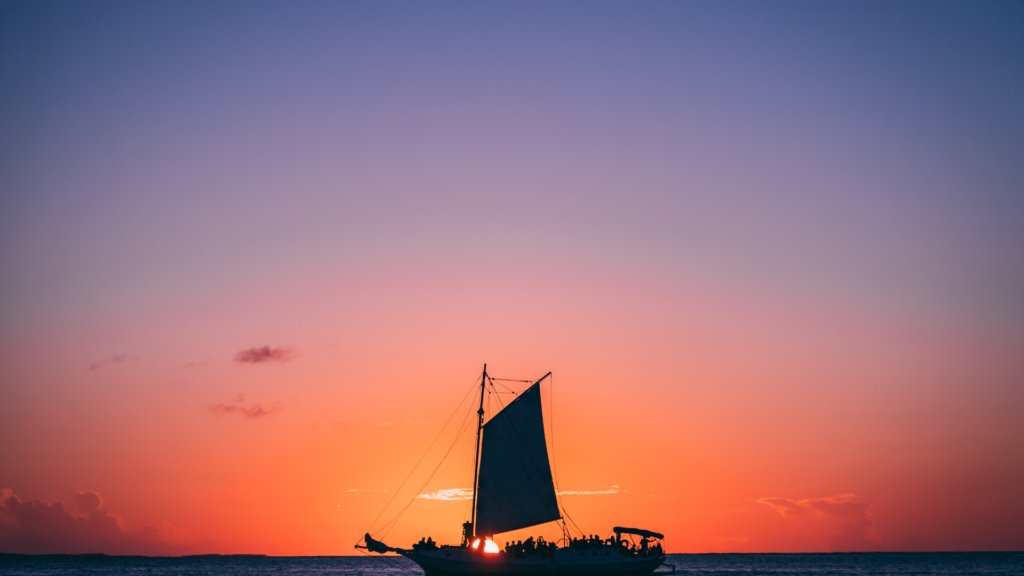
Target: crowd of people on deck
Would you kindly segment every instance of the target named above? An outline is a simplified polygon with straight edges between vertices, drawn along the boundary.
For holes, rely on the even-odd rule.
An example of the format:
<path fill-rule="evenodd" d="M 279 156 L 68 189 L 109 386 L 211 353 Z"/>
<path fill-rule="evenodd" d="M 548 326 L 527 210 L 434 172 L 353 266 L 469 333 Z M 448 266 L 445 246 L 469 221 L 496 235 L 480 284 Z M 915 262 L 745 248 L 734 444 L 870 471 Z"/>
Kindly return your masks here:
<path fill-rule="evenodd" d="M 609 548 L 634 556 L 657 556 L 663 554 L 663 549 L 660 543 L 655 543 L 645 538 L 641 539 L 639 546 L 627 539 L 622 539 L 621 534 L 616 534 L 613 538 L 603 539 L 596 535 L 589 535 L 583 538 L 574 538 L 570 540 L 568 548 L 575 550 L 598 550 Z M 526 540 L 506 542 L 503 551 L 508 554 L 513 554 L 517 557 L 525 557 L 526 555 L 539 554 L 543 557 L 553 555 L 559 548 L 555 542 L 546 542 L 543 537 L 536 538 L 531 537 Z"/>
<path fill-rule="evenodd" d="M 651 541 L 646 538 L 641 538 L 639 547 L 628 539 L 623 539 L 621 534 L 616 533 L 614 537 L 603 539 L 596 535 L 589 535 L 583 538 L 571 538 L 568 548 L 575 550 L 598 550 L 609 548 L 633 556 L 658 556 L 663 554 L 661 543 L 656 543 L 652 546 Z M 501 552 L 520 558 L 538 554 L 542 557 L 553 556 L 560 547 L 554 542 L 548 542 L 541 536 L 536 539 L 530 537 L 525 540 L 506 542 L 504 548 Z M 438 550 L 438 545 L 428 536 L 412 546 L 414 550 Z"/>
<path fill-rule="evenodd" d="M 413 550 L 434 550 L 438 549 L 438 545 L 429 537 L 420 539 L 419 543 L 413 544 Z"/>
<path fill-rule="evenodd" d="M 531 536 L 525 541 L 511 542 L 513 543 L 506 542 L 503 551 L 507 554 L 514 554 L 517 558 L 521 558 L 530 555 L 539 553 L 543 558 L 554 554 L 558 549 L 557 543 L 551 542 L 546 542 L 542 535 L 535 540 Z"/>
<path fill-rule="evenodd" d="M 576 550 L 601 549 L 607 547 L 635 556 L 655 556 L 664 554 L 660 543 L 656 543 L 651 547 L 651 541 L 646 538 L 642 538 L 639 546 L 627 539 L 623 539 L 620 533 L 616 533 L 614 537 L 603 539 L 596 535 L 591 535 L 585 538 L 573 538 L 570 542 L 569 548 Z"/>

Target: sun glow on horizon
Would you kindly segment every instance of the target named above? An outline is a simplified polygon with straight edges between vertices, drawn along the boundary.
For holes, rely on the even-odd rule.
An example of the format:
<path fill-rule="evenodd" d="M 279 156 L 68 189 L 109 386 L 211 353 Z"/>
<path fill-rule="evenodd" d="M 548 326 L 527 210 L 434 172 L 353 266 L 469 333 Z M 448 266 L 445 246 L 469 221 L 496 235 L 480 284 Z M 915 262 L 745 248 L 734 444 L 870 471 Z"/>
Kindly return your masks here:
<path fill-rule="evenodd" d="M 495 543 L 490 539 L 486 539 L 484 543 L 484 553 L 496 553 L 500 552 L 500 550 L 496 543 Z M 478 538 L 473 541 L 471 546 L 475 550 L 479 549 L 481 540 L 482 539 Z"/>

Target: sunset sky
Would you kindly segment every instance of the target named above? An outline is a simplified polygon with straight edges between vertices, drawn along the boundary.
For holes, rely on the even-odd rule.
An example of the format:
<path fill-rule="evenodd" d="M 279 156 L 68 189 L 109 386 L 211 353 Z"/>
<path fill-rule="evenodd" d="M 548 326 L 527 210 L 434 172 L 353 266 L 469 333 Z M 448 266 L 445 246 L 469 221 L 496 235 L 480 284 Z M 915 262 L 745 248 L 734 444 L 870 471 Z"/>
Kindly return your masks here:
<path fill-rule="evenodd" d="M 405 547 L 425 536 L 458 544 L 472 478 L 473 428 L 455 440 L 484 362 L 495 377 L 532 381 L 552 371 L 542 391 L 561 502 L 583 532 L 607 535 L 616 524 L 662 531 L 669 552 L 802 552 L 876 550 L 1023 550 L 1024 540 L 1024 6 L 1021 2 L 217 2 L 6 2 L 0 5 L 0 552 L 348 554 L 389 502 L 375 529 L 413 502 L 384 540 Z M 554 524 L 497 538 L 559 534 Z"/>

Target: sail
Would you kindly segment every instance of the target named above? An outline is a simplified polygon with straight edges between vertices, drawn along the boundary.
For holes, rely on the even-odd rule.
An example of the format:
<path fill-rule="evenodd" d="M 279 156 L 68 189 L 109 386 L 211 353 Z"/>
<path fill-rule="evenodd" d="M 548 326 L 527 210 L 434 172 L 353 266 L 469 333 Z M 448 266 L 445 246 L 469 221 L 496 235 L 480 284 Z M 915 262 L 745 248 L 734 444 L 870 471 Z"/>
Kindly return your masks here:
<path fill-rule="evenodd" d="M 476 535 L 492 535 L 560 519 L 546 446 L 539 385 L 535 384 L 484 425 L 477 494 Z"/>

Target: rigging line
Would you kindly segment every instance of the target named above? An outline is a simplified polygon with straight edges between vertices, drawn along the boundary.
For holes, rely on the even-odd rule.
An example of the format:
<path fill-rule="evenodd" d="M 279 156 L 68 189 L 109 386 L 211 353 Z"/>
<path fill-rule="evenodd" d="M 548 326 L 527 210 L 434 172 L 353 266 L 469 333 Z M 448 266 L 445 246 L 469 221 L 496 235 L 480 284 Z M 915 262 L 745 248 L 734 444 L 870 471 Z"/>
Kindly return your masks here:
<path fill-rule="evenodd" d="M 503 381 L 529 383 L 531 384 L 535 381 L 527 380 L 518 380 L 512 379 L 498 378 L 494 378 L 489 376 L 487 377 L 491 380 Z"/>
<path fill-rule="evenodd" d="M 515 499 L 509 496 L 503 489 L 499 483 L 495 488 L 500 491 L 502 495 L 518 509 L 516 505 Z M 522 438 L 519 436 L 518 432 L 515 428 L 514 425 L 509 422 L 505 422 L 506 428 L 511 425 L 513 430 L 516 434 L 516 436 L 521 440 L 519 442 L 523 444 L 523 448 L 525 448 L 525 443 L 522 442 Z M 513 448 L 516 452 L 516 455 L 522 465 L 523 460 L 519 453 L 519 446 L 518 448 L 513 441 Z M 496 398 L 501 405 L 500 398 L 496 396 Z M 540 495 L 540 493 L 536 491 L 536 487 L 534 487 L 536 494 Z M 547 522 L 552 522 L 556 520 L 552 520 Z M 532 456 L 530 456 L 531 461 L 532 463 Z M 527 468 L 523 465 L 524 470 Z M 539 475 L 540 470 L 537 470 Z M 504 407 L 503 403 L 502 405 L 503 409 Z M 492 387 L 493 389 L 493 382 Z M 556 505 L 557 507 L 557 502 Z M 556 511 L 557 513 L 557 508 Z"/>
<path fill-rule="evenodd" d="M 495 390 L 493 386 L 493 382 L 492 384 L 492 388 L 494 391 L 496 395 L 495 397 L 502 410 L 505 406 L 498 395 L 502 393 L 499 392 Z"/>
<path fill-rule="evenodd" d="M 500 483 L 495 486 L 501 493 L 508 500 L 515 505 L 515 499 L 508 496 L 508 494 L 504 491 Z M 503 410 L 505 406 L 501 401 L 500 397 L 495 396 Z M 493 382 L 492 387 L 493 389 Z"/>
<path fill-rule="evenodd" d="M 504 423 L 506 427 L 506 430 L 510 428 L 515 435 L 523 449 L 527 451 L 527 455 L 538 477 L 543 477 L 542 470 L 538 465 L 527 447 L 514 423 L 509 418 Z M 512 444 L 515 454 L 524 470 L 527 470 L 527 475 L 529 472 L 525 465 L 525 460 L 522 458 L 519 445 L 518 447 L 514 441 Z M 534 490 L 537 495 L 542 496 L 542 495 L 538 490 L 536 486 L 533 486 Z M 557 499 L 557 492 L 556 495 L 556 512 L 558 512 L 557 508 L 558 504 Z M 554 482 L 552 488 L 555 489 Z M 512 505 L 515 505 L 514 500 Z"/>
<path fill-rule="evenodd" d="M 507 392 L 501 392 L 496 389 L 494 385 L 496 379 L 495 379 L 488 375 L 488 382 L 490 386 L 492 393 L 496 395 L 501 394 Z M 498 384 L 510 392 L 513 393 L 508 387 L 502 384 Z"/>
<path fill-rule="evenodd" d="M 495 390 L 495 394 L 511 394 L 518 395 L 515 390 L 501 383 L 497 384 L 510 391 L 506 393 L 498 392 L 498 388 L 495 387 L 495 380 L 504 380 L 507 382 L 528 382 L 528 380 L 510 380 L 507 378 L 493 378 L 487 375 L 487 379 L 490 380 L 490 386 Z"/>
<path fill-rule="evenodd" d="M 382 539 L 388 535 L 391 529 L 393 529 L 404 514 L 418 498 L 418 494 L 399 512 L 393 520 L 386 525 L 387 529 L 380 538 Z M 440 468 L 441 464 L 439 462 L 438 466 L 423 485 L 418 492 L 422 492 L 433 477 L 436 472 Z M 467 426 L 460 432 L 459 437 L 467 430 L 470 428 Z M 449 453 L 446 453 L 446 458 Z M 451 449 L 449 449 L 450 454 Z"/>
<path fill-rule="evenodd" d="M 377 532 L 385 531 L 383 533 L 378 539 L 382 539 L 386 537 L 404 515 L 404 514 L 419 497 L 423 490 L 430 481 L 433 476 L 433 473 L 431 475 L 413 498 L 398 512 L 394 518 L 382 526 Z M 456 440 L 456 442 L 469 427 L 465 426 L 460 432 Z M 439 462 L 438 467 L 439 468 L 441 464 Z M 434 473 L 436 473 L 437 469 L 435 469 Z"/>
<path fill-rule="evenodd" d="M 519 439 L 523 449 L 527 451 L 527 456 L 532 464 L 539 477 L 543 477 L 541 471 L 533 459 L 526 446 L 514 425 L 509 419 L 504 422 L 506 432 L 510 427 Z M 512 442 L 513 450 L 515 451 L 515 455 L 527 473 L 527 477 L 529 477 L 529 472 L 521 455 L 520 448 L 515 442 Z M 508 496 L 504 491 L 499 484 L 497 487 L 502 493 L 516 508 L 518 510 L 519 508 L 514 499 Z M 532 486 L 535 495 L 543 497 L 540 489 L 535 485 Z M 556 496 L 556 514 L 558 511 L 557 506 L 557 493 Z M 551 487 L 554 491 L 554 486 Z"/>
<path fill-rule="evenodd" d="M 567 517 L 572 525 L 581 536 L 585 536 L 585 533 L 579 527 L 564 508 L 563 507 L 563 512 L 565 512 L 566 517 Z"/>
<path fill-rule="evenodd" d="M 464 402 L 469 393 L 469 391 L 464 397 L 441 430 L 424 453 L 396 491 L 371 525 L 370 530 L 372 530 L 373 525 L 377 522 L 390 505 L 418 467 L 422 461 L 429 452 L 434 443 L 438 440 L 445 429 Z M 473 388 L 470 389 L 470 392 L 474 391 L 476 387 L 474 380 Z M 376 531 L 378 532 L 383 529 L 383 526 Z M 470 402 L 470 409 L 472 406 L 472 402 Z"/>
<path fill-rule="evenodd" d="M 475 393 L 466 414 L 457 434 L 448 450 L 442 458 L 437 467 L 420 490 L 416 491 L 416 494 L 394 518 L 377 529 L 378 533 L 386 529 L 387 530 L 381 538 L 387 535 L 397 522 L 398 520 L 417 498 L 422 492 L 423 489 L 443 463 L 445 459 L 468 428 L 468 423 L 470 422 L 469 415 L 474 413 L 472 409 L 477 397 Z"/>
<path fill-rule="evenodd" d="M 449 417 L 445 424 L 420 458 L 416 463 L 413 468 L 394 493 L 385 506 L 371 524 L 367 532 L 372 532 L 373 527 L 387 509 L 426 456 L 434 444 L 441 436 L 454 416 L 459 410 L 471 392 L 475 390 L 476 386 L 476 381 L 475 379 L 473 385 L 460 402 L 453 413 Z"/>
<path fill-rule="evenodd" d="M 380 538 L 384 538 L 396 524 L 401 517 L 418 498 L 418 496 L 426 487 L 439 469 L 447 457 L 458 442 L 461 437 L 469 427 L 466 423 L 469 421 L 468 416 L 472 412 L 470 404 L 470 410 L 464 420 L 463 426 L 459 433 L 437 466 L 417 492 L 417 497 L 414 497 L 399 513 L 390 523 L 389 521 L 390 526 Z"/>
<path fill-rule="evenodd" d="M 550 419 L 551 443 L 553 478 L 553 482 L 555 486 L 558 499 L 558 505 L 577 529 L 579 528 L 568 514 L 565 508 L 564 502 L 559 493 L 560 489 L 557 472 L 557 460 L 555 450 L 555 443 L 553 397 L 553 383 L 554 377 L 552 373 L 550 378 L 549 387 L 549 409 Z"/>
<path fill-rule="evenodd" d="M 523 449 L 527 451 L 527 455 L 537 474 L 541 477 L 543 476 L 541 468 L 537 464 L 533 456 L 526 447 L 526 445 L 514 423 L 509 420 L 506 425 L 511 427 Z M 518 446 L 517 447 L 513 441 L 513 446 L 516 452 L 516 455 L 522 465 L 524 462 Z M 559 506 L 557 498 L 557 488 L 552 478 L 553 488 L 556 493 L 556 514 L 558 511 Z M 535 493 L 540 496 L 542 495 L 535 485 L 534 487 Z M 540 392 L 538 389 L 538 395 Z"/>
<path fill-rule="evenodd" d="M 474 498 L 471 497 L 467 499 L 466 505 L 464 509 L 464 519 L 468 522 L 474 518 L 473 514 Z M 487 375 L 487 380 L 490 385 L 495 397 L 502 406 L 498 391 L 494 388 L 493 379 L 490 375 Z M 477 477 L 475 477 L 472 489 L 475 497 L 478 491 L 478 486 L 476 485 Z M 489 392 L 488 397 L 488 404 L 486 413 L 490 415 L 491 411 L 490 401 L 491 397 Z M 475 468 L 474 472 L 478 475 L 479 470 Z"/>
<path fill-rule="evenodd" d="M 553 481 L 554 486 L 556 494 L 556 506 L 561 509 L 580 535 L 585 535 L 572 518 L 568 514 L 565 510 L 565 508 L 558 499 L 558 490 L 557 483 Z M 507 427 L 511 423 L 511 428 L 522 445 L 525 449 L 525 442 L 523 442 L 522 438 L 519 434 L 515 426 L 510 422 L 505 424 Z M 520 463 L 523 464 L 525 460 L 521 456 L 518 445 L 517 447 L 513 441 L 513 447 L 515 450 L 517 459 L 519 459 Z M 531 455 L 528 452 L 528 456 L 535 469 L 539 475 L 540 471 L 539 468 Z M 503 490 L 501 490 L 502 494 L 514 504 L 515 504 L 514 499 L 510 498 L 505 494 Z M 553 417 L 552 419 L 552 436 L 553 434 Z M 552 449 L 552 458 L 554 457 L 554 453 Z M 553 375 L 551 375 L 552 381 L 553 385 Z M 499 403 L 501 403 L 499 396 L 498 399 Z M 506 407 L 502 403 L 502 408 Z M 499 485 L 499 490 L 501 489 Z M 553 435 L 552 440 L 553 442 Z M 493 383 L 492 386 L 493 389 Z"/>
<path fill-rule="evenodd" d="M 554 414 L 553 403 L 553 381 L 554 377 L 552 373 L 550 377 L 549 388 L 549 409 L 550 419 L 552 463 L 553 471 L 553 482 L 555 487 L 558 504 L 562 511 L 576 529 L 581 535 L 583 532 L 571 517 L 568 512 L 565 506 L 564 501 L 559 493 L 560 489 L 557 478 L 557 460 L 555 454 Z"/>
<path fill-rule="evenodd" d="M 474 500 L 477 495 L 478 468 L 474 467 L 474 482 L 471 488 L 473 496 L 466 499 L 466 504 L 464 508 L 464 522 L 468 522 L 475 521 L 474 512 Z M 488 394 L 488 405 L 485 413 L 490 413 L 490 394 Z M 478 445 L 476 455 L 478 459 L 480 448 Z M 480 421 L 478 421 L 478 426 L 480 426 Z M 476 464 L 480 464 L 478 460 Z M 488 380 L 491 377 L 487 376 Z"/>

